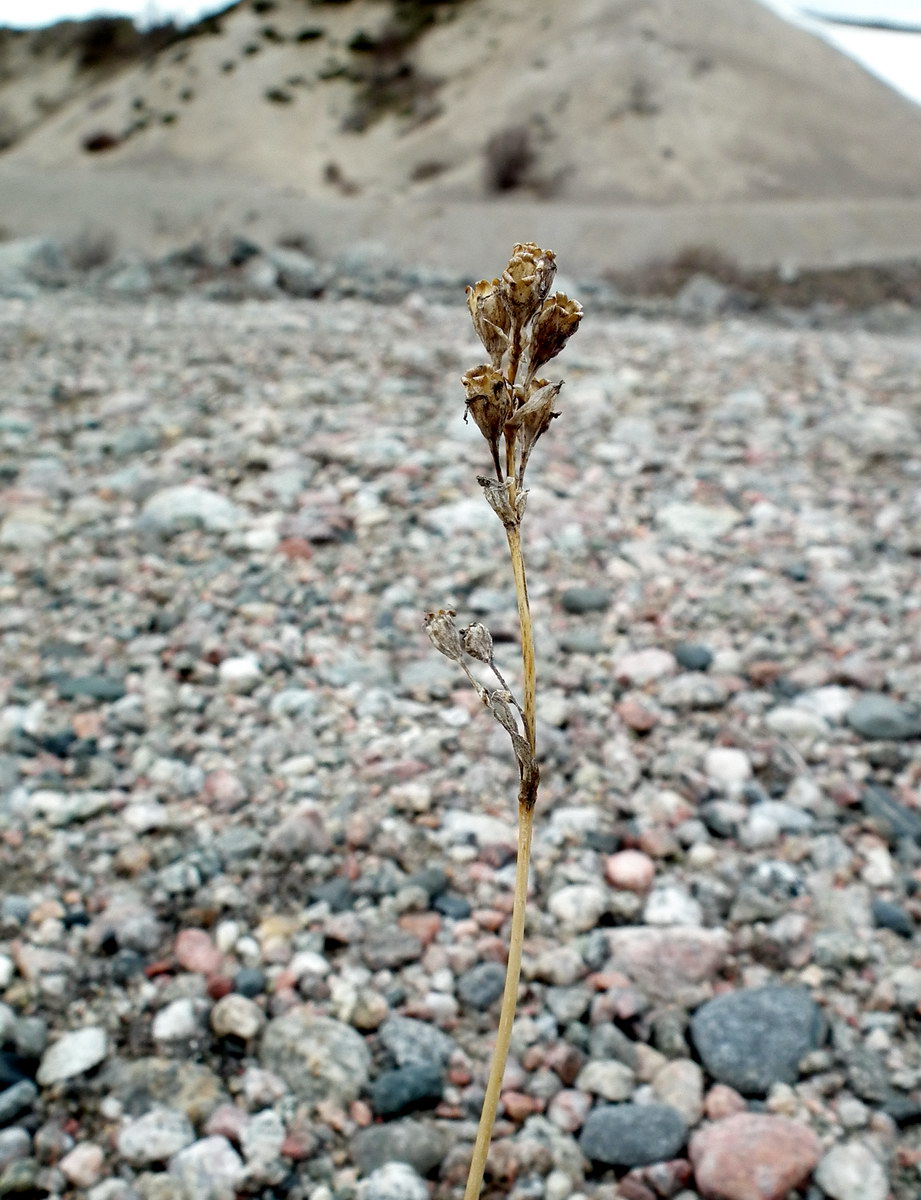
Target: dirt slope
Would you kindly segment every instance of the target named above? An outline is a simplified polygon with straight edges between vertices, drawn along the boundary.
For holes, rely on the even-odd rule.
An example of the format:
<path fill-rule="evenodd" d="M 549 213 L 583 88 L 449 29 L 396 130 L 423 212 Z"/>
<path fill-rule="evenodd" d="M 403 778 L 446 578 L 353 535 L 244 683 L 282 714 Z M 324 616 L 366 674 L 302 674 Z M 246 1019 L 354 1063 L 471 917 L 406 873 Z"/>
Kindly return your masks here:
<path fill-rule="evenodd" d="M 67 59 L 42 64 L 53 100 L 3 156 L 13 165 L 27 167 L 195 164 L 331 198 L 341 193 L 473 201 L 501 191 L 578 203 L 701 203 L 737 200 L 921 196 L 921 111 L 824 43 L 750 0 L 480 0 L 452 0 L 431 6 L 415 0 L 312 0 L 243 0 L 195 35 L 94 80 L 67 74 Z M 0 94 L 0 109 L 19 113 L 28 87 L 34 111 L 35 73 L 12 72 Z"/>

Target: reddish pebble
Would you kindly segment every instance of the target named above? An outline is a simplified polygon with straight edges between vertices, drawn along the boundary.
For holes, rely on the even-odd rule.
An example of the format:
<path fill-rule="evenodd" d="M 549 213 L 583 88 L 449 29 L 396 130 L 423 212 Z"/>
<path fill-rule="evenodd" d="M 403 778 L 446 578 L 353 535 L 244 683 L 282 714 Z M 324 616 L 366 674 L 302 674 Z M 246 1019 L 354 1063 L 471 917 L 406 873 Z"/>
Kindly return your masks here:
<path fill-rule="evenodd" d="M 221 1136 L 234 1143 L 239 1144 L 241 1135 L 249 1120 L 248 1114 L 242 1109 L 231 1103 L 225 1103 L 218 1106 L 207 1120 L 204 1131 L 207 1136 Z"/>
<path fill-rule="evenodd" d="M 426 946 L 432 943 L 440 930 L 442 921 L 439 914 L 428 912 L 406 913 L 401 916 L 399 921 L 400 927 L 412 933 Z"/>
<path fill-rule="evenodd" d="M 277 548 L 280 553 L 288 559 L 297 560 L 307 560 L 313 557 L 313 550 L 311 546 L 305 539 L 298 537 L 289 537 L 280 541 Z"/>
<path fill-rule="evenodd" d="M 706 1116 L 709 1120 L 717 1121 L 747 1110 L 747 1104 L 744 1098 L 732 1088 L 723 1084 L 715 1084 L 707 1093 L 704 1103 Z"/>
<path fill-rule="evenodd" d="M 512 1120 L 516 1122 L 521 1122 L 538 1111 L 541 1102 L 535 1097 L 516 1091 L 509 1091 L 502 1094 L 502 1102 L 505 1114 Z"/>
<path fill-rule="evenodd" d="M 222 955 L 206 932 L 200 929 L 186 929 L 179 932 L 175 940 L 174 949 L 176 960 L 183 969 L 198 974 L 209 975 L 217 972 L 221 964 Z"/>
<path fill-rule="evenodd" d="M 159 975 L 171 973 L 174 968 L 174 964 L 169 960 L 158 960 L 147 965 L 144 969 L 144 973 L 147 978 L 154 978 Z"/>
<path fill-rule="evenodd" d="M 78 738 L 87 739 L 98 737 L 101 731 L 103 723 L 102 715 L 97 711 L 91 711 L 76 714 L 72 717 L 71 724 L 73 730 Z"/>
<path fill-rule="evenodd" d="M 447 1077 L 448 1082 L 455 1086 L 463 1087 L 469 1085 L 473 1078 L 471 1070 L 465 1066 L 452 1067 L 448 1072 Z"/>
<path fill-rule="evenodd" d="M 620 1180 L 617 1189 L 618 1200 L 657 1200 L 656 1193 L 648 1187 L 639 1175 L 632 1172 Z"/>
<path fill-rule="evenodd" d="M 750 664 L 747 670 L 748 676 L 752 683 L 759 687 L 771 686 L 776 683 L 783 671 L 783 667 L 781 663 L 771 660 L 760 660 Z"/>
<path fill-rule="evenodd" d="M 580 1129 L 592 1105 L 592 1097 L 588 1093 L 573 1089 L 564 1089 L 555 1095 L 550 1102 L 547 1112 L 549 1119 L 559 1128 L 568 1133 L 573 1133 Z"/>
<path fill-rule="evenodd" d="M 351 1103 L 349 1110 L 349 1115 L 356 1125 L 363 1128 L 369 1126 L 373 1120 L 373 1114 L 369 1105 L 363 1100 L 357 1099 Z"/>
<path fill-rule="evenodd" d="M 653 882 L 656 870 L 654 861 L 646 854 L 638 850 L 623 850 L 608 857 L 605 864 L 605 876 L 608 883 L 615 888 L 640 893 L 647 891 Z"/>
<path fill-rule="evenodd" d="M 474 911 L 473 918 L 481 929 L 485 929 L 491 932 L 495 932 L 501 928 L 505 918 L 505 914 L 495 909 L 483 909 Z"/>
<path fill-rule="evenodd" d="M 585 1055 L 575 1047 L 565 1042 L 557 1042 L 550 1046 L 544 1054 L 544 1065 L 555 1072 L 566 1086 L 571 1086 L 574 1082 L 585 1063 Z"/>
<path fill-rule="evenodd" d="M 670 830 L 663 828 L 651 828 L 643 832 L 640 837 L 639 842 L 641 849 L 654 858 L 660 859 L 675 856 L 680 852 L 680 846 L 675 837 Z"/>
<path fill-rule="evenodd" d="M 658 715 L 634 697 L 627 697 L 616 706 L 616 710 L 621 719 L 628 728 L 635 732 L 646 733 L 652 730 L 658 722 Z"/>
<path fill-rule="evenodd" d="M 705 1128 L 694 1135 L 690 1143 L 689 1154 L 694 1170 L 697 1190 L 705 1200 L 784 1200 L 788 1193 L 805 1182 L 823 1155 L 818 1137 L 808 1126 L 787 1118 L 756 1113 L 739 1113 Z"/>
<path fill-rule="evenodd" d="M 224 768 L 219 768 L 209 773 L 205 778 L 203 791 L 205 799 L 213 804 L 218 810 L 227 812 L 234 811 L 247 801 L 246 789 L 235 774 Z"/>
<path fill-rule="evenodd" d="M 226 976 L 218 975 L 209 979 L 207 987 L 207 993 L 211 999 L 216 1000 L 220 999 L 229 994 L 233 989 L 233 981 Z"/>

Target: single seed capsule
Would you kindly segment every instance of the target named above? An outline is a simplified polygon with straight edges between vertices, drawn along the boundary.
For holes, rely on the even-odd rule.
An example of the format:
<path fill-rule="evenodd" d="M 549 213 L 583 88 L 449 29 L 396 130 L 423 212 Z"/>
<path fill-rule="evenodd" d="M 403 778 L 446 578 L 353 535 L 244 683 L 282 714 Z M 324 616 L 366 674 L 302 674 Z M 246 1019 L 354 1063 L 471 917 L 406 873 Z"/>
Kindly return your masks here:
<path fill-rule="evenodd" d="M 462 631 L 464 649 L 472 657 L 489 665 L 493 660 L 493 639 L 487 627 L 479 622 L 474 622 Z"/>

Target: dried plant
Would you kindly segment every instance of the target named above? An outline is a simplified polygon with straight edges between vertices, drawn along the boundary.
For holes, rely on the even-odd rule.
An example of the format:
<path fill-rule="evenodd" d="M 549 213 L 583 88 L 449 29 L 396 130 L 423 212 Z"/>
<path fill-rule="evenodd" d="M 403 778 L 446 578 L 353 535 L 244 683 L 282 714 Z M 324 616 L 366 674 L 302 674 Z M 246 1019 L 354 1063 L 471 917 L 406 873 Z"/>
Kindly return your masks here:
<path fill-rule="evenodd" d="M 491 361 L 468 370 L 461 380 L 466 393 L 465 419 L 472 418 L 488 444 L 496 478 L 477 476 L 486 500 L 505 527 L 515 584 L 520 628 L 523 675 L 523 704 L 518 701 L 495 662 L 491 632 L 479 622 L 458 629 L 452 609 L 427 613 L 424 626 L 437 650 L 459 665 L 487 709 L 509 734 L 519 773 L 517 866 L 506 976 L 495 1048 L 464 1199 L 479 1200 L 515 1015 L 520 974 L 533 820 L 540 778 L 536 748 L 534 640 L 520 532 L 526 504 L 525 473 L 533 447 L 558 414 L 554 407 L 562 385 L 539 377 L 539 372 L 562 350 L 581 322 L 582 307 L 561 292 L 549 293 L 556 272 L 555 255 L 533 243 L 517 244 L 500 280 L 482 280 L 467 289 L 467 301 L 475 329 Z M 486 687 L 474 674 L 469 660 L 487 665 L 498 687 Z"/>

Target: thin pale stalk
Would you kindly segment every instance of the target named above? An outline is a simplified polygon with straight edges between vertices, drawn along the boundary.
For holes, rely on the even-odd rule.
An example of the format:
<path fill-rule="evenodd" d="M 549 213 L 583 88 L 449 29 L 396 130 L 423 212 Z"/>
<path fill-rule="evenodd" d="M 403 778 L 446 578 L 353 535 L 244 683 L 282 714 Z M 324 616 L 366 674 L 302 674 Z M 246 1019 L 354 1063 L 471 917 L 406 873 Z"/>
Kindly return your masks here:
<path fill-rule="evenodd" d="M 515 582 L 517 604 L 521 636 L 521 646 L 523 673 L 524 711 L 525 734 L 533 754 L 536 748 L 535 703 L 536 680 L 535 651 L 525 569 L 521 546 L 520 526 L 506 526 L 506 532 Z"/>
<path fill-rule="evenodd" d="M 522 957 L 534 808 L 539 775 L 536 768 L 523 780 L 519 795 L 518 844 L 514 898 L 507 967 L 497 1037 L 465 1193 L 464 1200 L 479 1200 L 509 1049 L 516 1009 Z M 524 686 L 524 702 L 523 719 L 526 738 L 533 754 L 535 750 L 535 686 L 536 678 L 533 633 L 519 527 L 509 525 L 506 529 L 515 582 L 521 633 Z"/>
<path fill-rule="evenodd" d="M 513 910 L 506 976 L 496 1041 L 479 1126 L 463 1200 L 479 1200 L 509 1049 L 516 1008 L 521 966 L 533 821 L 533 807 L 519 804 L 518 850 Z"/>

